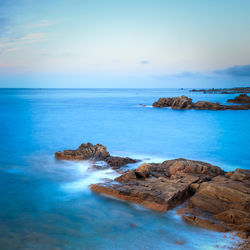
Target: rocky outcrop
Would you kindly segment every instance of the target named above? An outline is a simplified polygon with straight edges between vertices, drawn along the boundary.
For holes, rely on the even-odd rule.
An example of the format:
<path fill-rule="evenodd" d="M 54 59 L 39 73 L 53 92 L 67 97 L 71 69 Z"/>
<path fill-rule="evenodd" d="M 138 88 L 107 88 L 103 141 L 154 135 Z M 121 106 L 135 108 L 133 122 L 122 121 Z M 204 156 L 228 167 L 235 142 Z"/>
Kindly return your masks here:
<path fill-rule="evenodd" d="M 226 173 L 218 167 L 204 162 L 190 160 L 179 158 L 180 159 L 168 160 L 158 164 L 154 163 L 144 163 L 134 170 L 129 170 L 118 177 L 105 183 L 92 184 L 90 187 L 93 192 L 105 194 L 123 200 L 137 203 L 147 208 L 160 212 L 164 212 L 181 204 L 185 201 L 187 201 L 186 205 L 178 209 L 178 212 L 186 222 L 204 228 L 221 232 L 233 231 L 237 231 L 241 237 L 246 237 L 250 236 L 250 170 L 246 170 L 238 169 L 232 172 Z"/>
<path fill-rule="evenodd" d="M 230 103 L 245 104 L 250 103 L 250 97 L 246 94 L 240 94 L 240 95 L 236 97 L 233 99 L 228 99 L 227 102 Z"/>
<path fill-rule="evenodd" d="M 90 143 L 86 143 L 88 144 L 82 144 L 75 150 L 64 150 L 63 152 L 59 151 L 55 153 L 55 157 L 58 159 L 63 160 L 95 160 L 95 161 L 99 160 L 103 160 L 109 157 L 110 157 L 110 155 L 105 146 L 98 144 L 94 145 Z"/>
<path fill-rule="evenodd" d="M 110 156 L 103 160 L 107 163 L 107 164 L 113 168 L 119 168 L 128 164 L 130 164 L 138 162 L 138 160 L 132 159 L 128 157 L 118 157 Z"/>
<path fill-rule="evenodd" d="M 109 166 L 115 169 L 126 165 L 129 164 L 138 162 L 138 160 L 133 159 L 126 157 L 119 157 L 111 156 L 109 152 L 107 151 L 106 147 L 101 144 L 98 144 L 94 145 L 90 143 L 86 143 L 88 144 L 82 144 L 75 150 L 64 150 L 63 152 L 59 151 L 55 153 L 55 158 L 61 160 L 89 160 L 94 162 L 97 161 L 102 161 L 106 162 Z"/>
<path fill-rule="evenodd" d="M 138 203 L 145 207 L 158 211 L 166 211 L 180 204 L 192 195 L 193 191 L 191 187 L 192 184 L 200 183 L 205 180 L 209 180 L 213 177 L 219 174 L 224 174 L 224 172 L 219 168 L 210 164 L 197 161 L 192 161 L 180 158 L 178 159 L 165 161 L 160 164 L 151 164 L 145 163 L 141 165 L 135 170 L 128 171 L 115 179 L 116 180 L 105 183 L 94 184 L 90 186 L 92 191 L 102 193 L 113 196 L 120 199 Z"/>
<path fill-rule="evenodd" d="M 210 102 L 206 101 L 201 101 L 195 102 L 197 103 L 192 102 L 192 99 L 187 97 L 183 95 L 179 97 L 159 98 L 156 102 L 153 103 L 153 107 L 157 107 L 159 108 L 166 107 L 170 107 L 173 109 L 186 109 L 207 110 L 246 110 L 250 109 L 250 104 L 248 105 L 222 105 L 217 102 L 217 103 Z"/>
<path fill-rule="evenodd" d="M 223 94 L 227 94 L 244 93 L 250 93 L 250 87 L 237 87 L 233 88 L 223 88 L 217 89 L 213 88 L 209 89 L 193 89 L 189 91 L 192 92 L 202 92 L 206 94 L 209 93 L 213 94 L 214 93 L 219 94 L 217 93 Z"/>
<path fill-rule="evenodd" d="M 213 178 L 209 181 L 205 181 L 200 184 L 195 193 L 189 200 L 185 207 L 180 209 L 178 211 L 186 221 L 195 225 L 219 231 L 240 231 L 243 237 L 250 237 L 250 170 L 237 169 L 233 172 L 230 172 L 223 176 L 219 175 Z"/>
<path fill-rule="evenodd" d="M 174 109 L 188 109 L 192 108 L 192 99 L 187 97 L 183 95 L 181 97 L 177 97 L 163 98 L 159 98 L 158 101 L 154 102 L 153 105 L 155 107 L 172 107 Z"/>

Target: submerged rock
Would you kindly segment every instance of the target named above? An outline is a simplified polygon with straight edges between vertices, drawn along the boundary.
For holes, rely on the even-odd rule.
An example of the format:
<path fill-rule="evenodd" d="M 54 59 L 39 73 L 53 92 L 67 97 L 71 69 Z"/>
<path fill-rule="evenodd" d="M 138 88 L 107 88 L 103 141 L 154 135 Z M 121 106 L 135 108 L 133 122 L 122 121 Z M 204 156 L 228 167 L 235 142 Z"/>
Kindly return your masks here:
<path fill-rule="evenodd" d="M 246 94 L 240 94 L 240 95 L 236 97 L 233 99 L 228 99 L 227 101 L 228 103 L 232 103 L 245 104 L 250 103 L 250 97 Z"/>
<path fill-rule="evenodd" d="M 118 168 L 126 165 L 129 164 L 138 162 L 138 160 L 133 159 L 126 157 L 119 157 L 111 156 L 109 152 L 107 151 L 106 147 L 101 144 L 98 144 L 94 145 L 90 143 L 86 143 L 88 144 L 82 144 L 75 150 L 64 150 L 63 152 L 59 151 L 55 153 L 55 158 L 61 160 L 90 160 L 94 162 L 98 161 L 102 161 L 107 163 L 110 167 L 114 168 Z M 93 165 L 98 167 L 97 163 L 96 165 Z"/>
<path fill-rule="evenodd" d="M 250 109 L 250 104 L 248 105 L 222 105 L 217 102 L 216 103 L 205 101 L 201 101 L 195 102 L 197 103 L 192 102 L 192 99 L 187 97 L 187 96 L 182 95 L 181 97 L 160 98 L 157 101 L 153 103 L 153 107 L 160 107 L 158 108 L 165 107 L 170 107 L 173 109 L 188 109 L 207 110 L 246 110 Z"/>

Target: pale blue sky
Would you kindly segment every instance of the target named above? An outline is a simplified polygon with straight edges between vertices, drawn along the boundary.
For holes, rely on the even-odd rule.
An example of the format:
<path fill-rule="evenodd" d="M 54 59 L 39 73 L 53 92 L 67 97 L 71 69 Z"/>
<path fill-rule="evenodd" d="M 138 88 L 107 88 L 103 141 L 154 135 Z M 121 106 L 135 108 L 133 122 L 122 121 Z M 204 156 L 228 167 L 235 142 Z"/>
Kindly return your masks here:
<path fill-rule="evenodd" d="M 0 87 L 174 87 L 247 86 L 250 82 L 250 0 L 158 0 L 120 0 L 41 0 L 0 0 Z"/>

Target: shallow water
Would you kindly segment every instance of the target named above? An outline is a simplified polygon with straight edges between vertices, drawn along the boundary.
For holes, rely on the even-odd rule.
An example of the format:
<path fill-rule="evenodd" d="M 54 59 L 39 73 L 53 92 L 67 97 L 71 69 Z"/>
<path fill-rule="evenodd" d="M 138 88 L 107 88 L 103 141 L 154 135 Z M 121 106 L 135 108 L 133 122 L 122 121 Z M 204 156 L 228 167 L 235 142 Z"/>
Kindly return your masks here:
<path fill-rule="evenodd" d="M 0 243 L 1 249 L 149 249 L 214 249 L 216 245 L 230 244 L 230 236 L 193 227 L 183 222 L 173 210 L 166 213 L 157 213 L 142 208 L 134 204 L 124 202 L 91 193 L 88 188 L 89 184 L 103 181 L 107 178 L 113 178 L 118 175 L 110 169 L 102 170 L 91 169 L 88 162 L 71 162 L 54 160 L 54 151 L 77 148 L 82 142 L 103 143 L 112 154 L 133 157 L 147 161 L 160 162 L 164 160 L 180 157 L 197 160 L 203 160 L 217 165 L 228 171 L 233 170 L 238 167 L 249 169 L 250 157 L 249 153 L 250 143 L 249 127 L 250 121 L 250 111 L 210 111 L 157 109 L 149 107 L 157 98 L 185 94 L 197 101 L 202 100 L 225 102 L 236 95 L 192 93 L 186 90 L 166 89 L 49 89 L 0 89 L 0 194 Z M 138 104 L 146 104 L 148 107 L 142 107 Z"/>

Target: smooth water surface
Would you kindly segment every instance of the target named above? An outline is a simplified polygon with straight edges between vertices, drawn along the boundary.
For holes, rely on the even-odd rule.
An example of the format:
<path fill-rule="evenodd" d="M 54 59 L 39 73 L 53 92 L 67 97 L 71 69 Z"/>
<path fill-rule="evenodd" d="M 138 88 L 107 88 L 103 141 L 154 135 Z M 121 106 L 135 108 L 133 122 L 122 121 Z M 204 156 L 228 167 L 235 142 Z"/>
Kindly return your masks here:
<path fill-rule="evenodd" d="M 187 225 L 177 216 L 175 210 L 164 213 L 157 213 L 144 209 L 137 205 L 90 193 L 87 185 L 116 177 L 117 173 L 109 169 L 103 170 L 92 169 L 88 162 L 76 162 L 58 161 L 54 159 L 54 151 L 77 148 L 82 142 L 103 143 L 112 154 L 137 158 L 145 161 L 160 162 L 164 160 L 182 157 L 195 160 L 203 160 L 217 165 L 228 171 L 239 167 L 249 169 L 250 157 L 249 153 L 250 143 L 249 127 L 250 121 L 250 111 L 209 111 L 160 109 L 152 108 L 151 104 L 160 97 L 178 96 L 184 94 L 196 100 L 218 101 L 222 103 L 236 95 L 192 93 L 187 90 L 167 89 L 0 89 L 0 194 L 0 249 L 215 249 L 216 245 L 223 246 L 230 243 L 224 234 L 216 233 Z M 144 108 L 138 104 L 147 104 Z"/>

